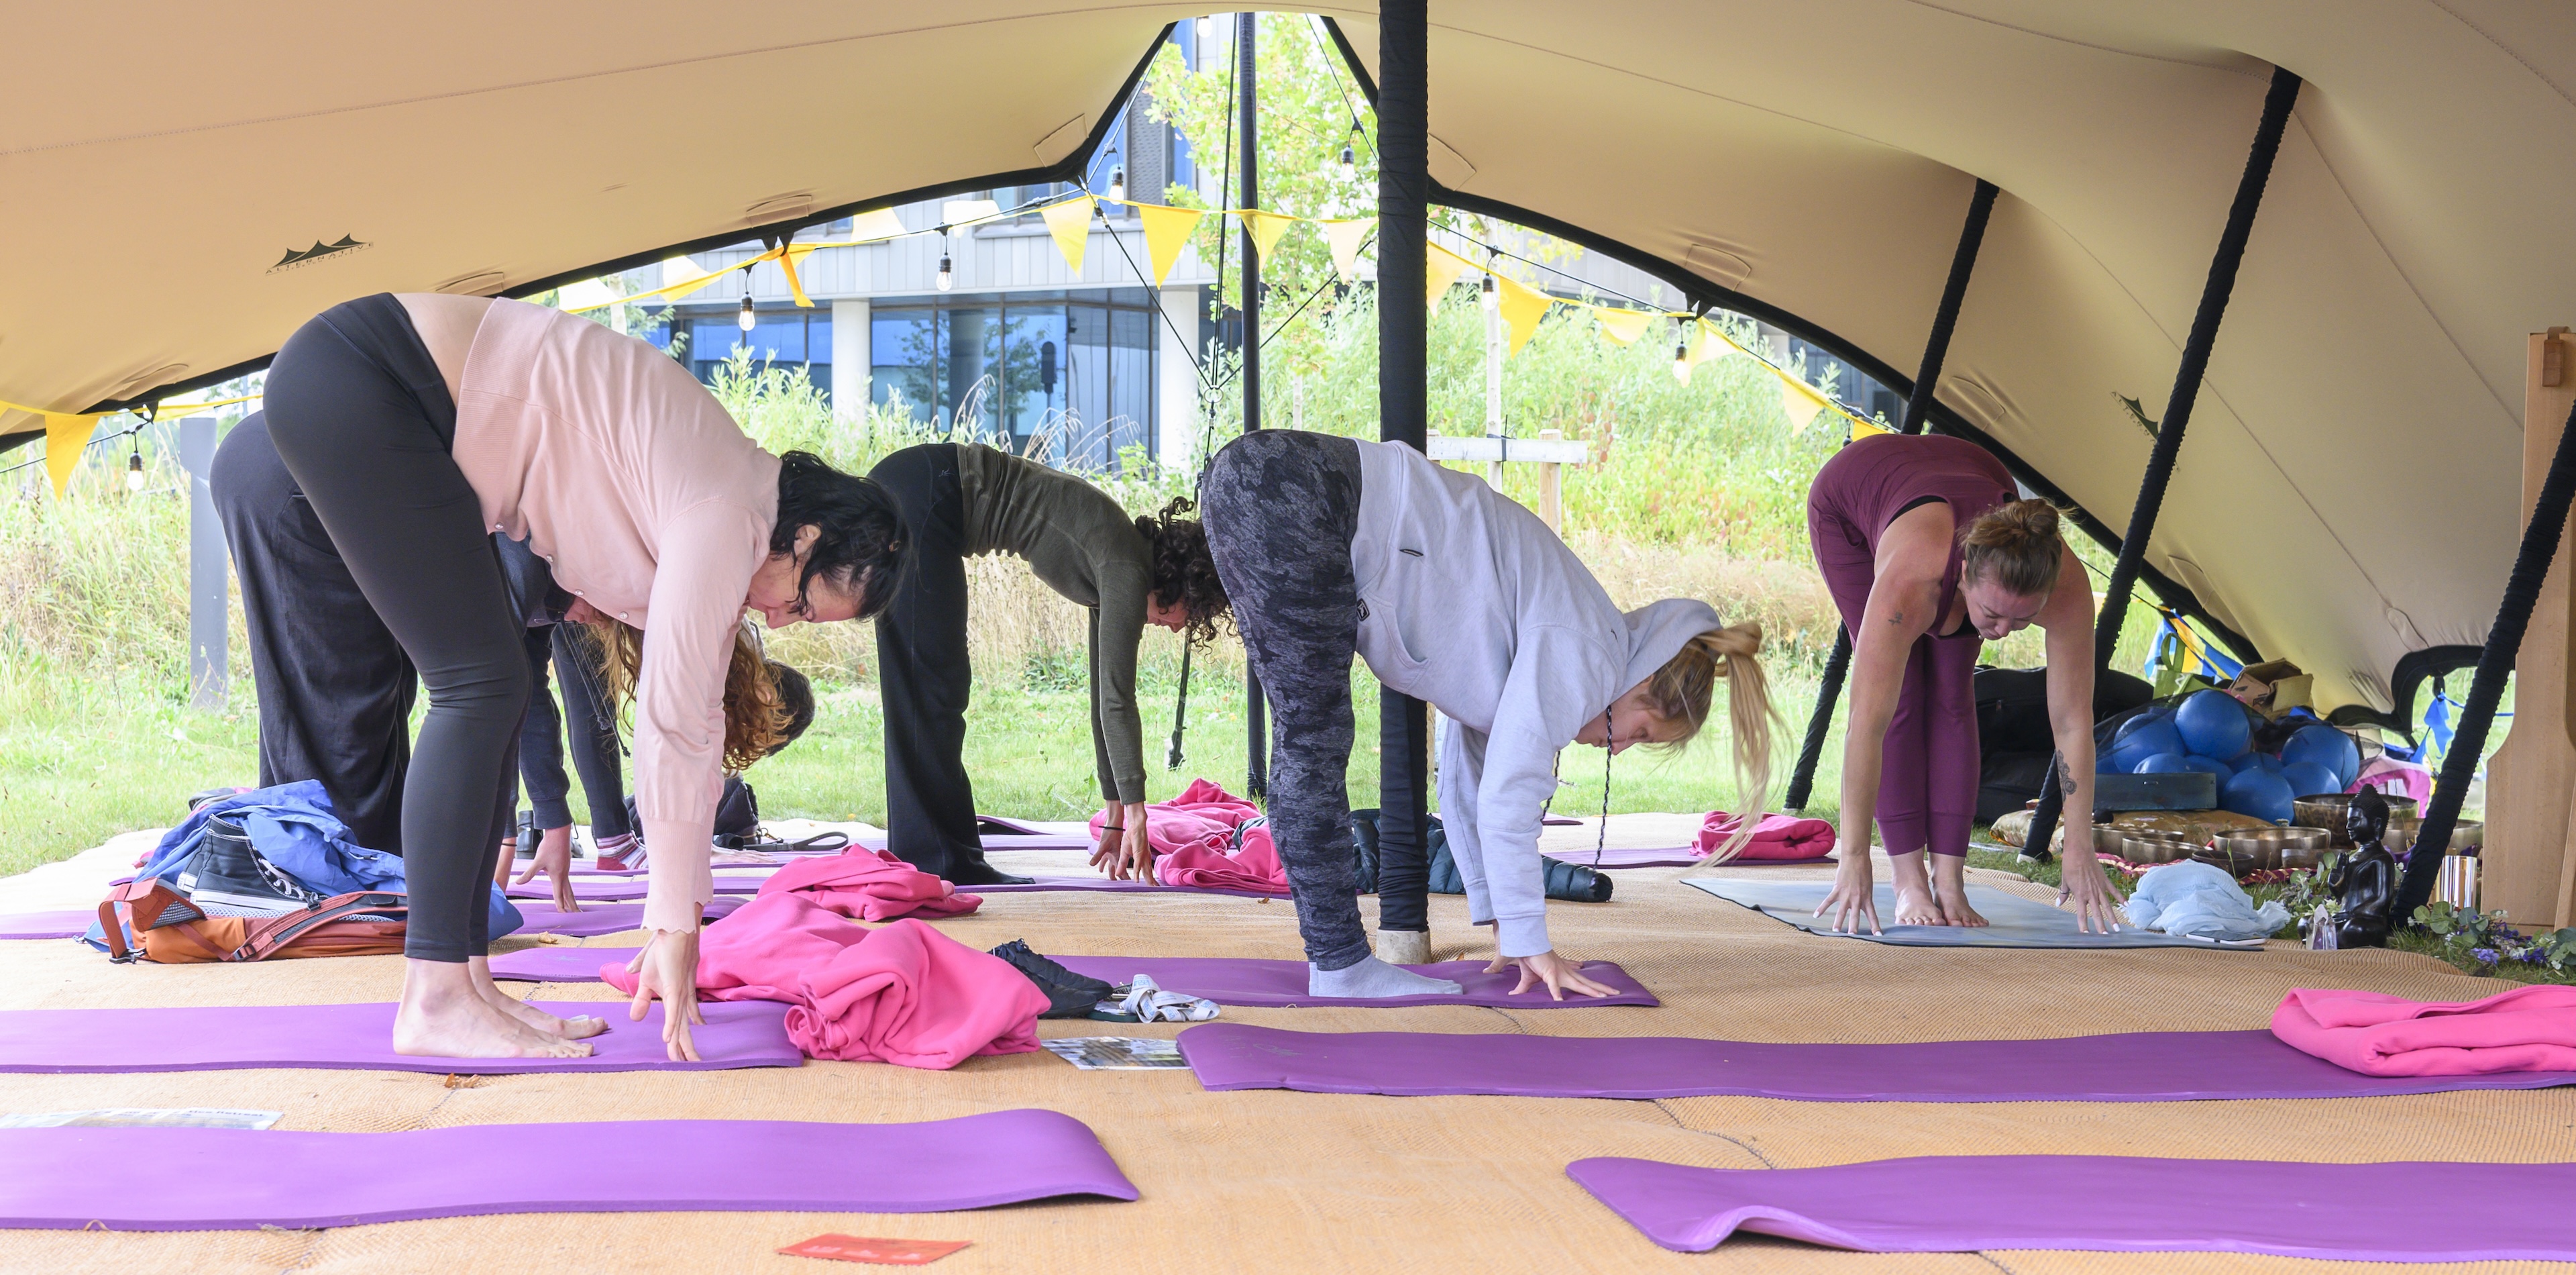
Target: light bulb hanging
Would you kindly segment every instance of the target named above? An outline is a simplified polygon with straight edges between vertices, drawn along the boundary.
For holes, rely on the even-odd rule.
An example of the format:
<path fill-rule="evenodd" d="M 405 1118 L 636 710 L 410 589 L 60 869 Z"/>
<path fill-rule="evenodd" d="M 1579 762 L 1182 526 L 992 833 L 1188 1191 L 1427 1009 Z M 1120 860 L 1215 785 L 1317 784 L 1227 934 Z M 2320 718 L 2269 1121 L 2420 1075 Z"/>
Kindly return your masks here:
<path fill-rule="evenodd" d="M 939 291 L 946 292 L 951 290 L 953 283 L 953 271 L 950 257 L 944 254 L 940 260 L 936 278 L 936 286 Z"/>
<path fill-rule="evenodd" d="M 130 455 L 125 482 L 128 492 L 140 493 L 145 485 L 145 472 L 144 463 L 139 455 L 139 443 Z"/>
<path fill-rule="evenodd" d="M 1496 276 L 1489 272 L 1483 276 L 1480 286 L 1480 303 L 1488 311 L 1498 310 L 1499 305 L 1499 294 Z"/>
<path fill-rule="evenodd" d="M 755 329 L 756 321 L 753 299 L 746 294 L 741 301 L 737 318 L 738 326 L 743 333 L 750 333 Z"/>
<path fill-rule="evenodd" d="M 1349 134 L 1338 158 L 1338 165 L 1342 179 L 1346 182 L 1355 182 L 1358 176 L 1356 157 L 1353 141 L 1360 136 L 1360 123 L 1354 116 Z"/>
<path fill-rule="evenodd" d="M 1126 197 L 1125 191 L 1126 181 L 1123 166 L 1113 168 L 1108 189 L 1108 197 L 1111 202 L 1124 202 Z"/>
<path fill-rule="evenodd" d="M 1678 382 L 1687 384 L 1690 378 L 1691 368 L 1689 357 L 1689 328 L 1677 322 L 1676 344 L 1673 367 L 1674 374 Z"/>

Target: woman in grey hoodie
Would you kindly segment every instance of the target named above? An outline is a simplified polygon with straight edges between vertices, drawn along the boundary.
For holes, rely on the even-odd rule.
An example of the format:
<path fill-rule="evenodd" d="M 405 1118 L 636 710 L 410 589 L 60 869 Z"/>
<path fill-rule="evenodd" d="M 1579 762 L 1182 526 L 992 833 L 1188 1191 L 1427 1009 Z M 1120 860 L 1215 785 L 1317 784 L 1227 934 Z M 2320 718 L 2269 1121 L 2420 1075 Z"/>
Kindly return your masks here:
<path fill-rule="evenodd" d="M 1443 470 L 1406 446 L 1268 429 L 1233 441 L 1210 462 L 1200 506 L 1211 551 L 1275 721 L 1269 809 L 1271 829 L 1292 886 L 1315 995 L 1378 997 L 1459 991 L 1458 984 L 1417 975 L 1372 956 L 1356 903 L 1345 777 L 1354 736 L 1348 662 L 1357 653 L 1385 685 L 1433 704 L 1450 721 L 1441 743 L 1439 808 L 1476 925 L 1494 925 L 1501 959 L 1521 966 L 1520 987 L 1607 994 L 1552 951 L 1546 928 L 1538 832 L 1555 783 L 1555 754 L 1571 741 L 1619 751 L 1637 743 L 1681 744 L 1707 717 L 1718 677 L 1728 677 L 1736 763 L 1755 802 L 1768 787 L 1772 719 L 1755 626 L 1727 627 L 1706 603 L 1671 598 L 1623 615 L 1580 561 L 1533 515 L 1474 476 Z"/>

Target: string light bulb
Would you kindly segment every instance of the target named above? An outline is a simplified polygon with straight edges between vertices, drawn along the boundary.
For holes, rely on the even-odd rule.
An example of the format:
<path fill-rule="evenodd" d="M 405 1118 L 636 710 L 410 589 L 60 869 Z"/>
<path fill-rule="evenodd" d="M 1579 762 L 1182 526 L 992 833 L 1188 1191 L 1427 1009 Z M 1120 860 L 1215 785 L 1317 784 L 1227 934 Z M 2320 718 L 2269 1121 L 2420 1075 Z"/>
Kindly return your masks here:
<path fill-rule="evenodd" d="M 133 493 L 141 493 L 145 484 L 145 472 L 144 463 L 139 455 L 139 442 L 135 450 L 130 454 L 125 483 L 127 490 Z"/>
<path fill-rule="evenodd" d="M 1108 199 L 1113 202 L 1124 202 L 1126 181 L 1124 167 L 1118 152 L 1112 151 L 1109 156 L 1112 168 L 1108 186 Z"/>
<path fill-rule="evenodd" d="M 737 318 L 738 326 L 745 334 L 755 330 L 756 322 L 753 299 L 746 294 L 741 301 Z"/>
<path fill-rule="evenodd" d="M 1347 183 L 1356 182 L 1358 176 L 1355 151 L 1347 142 L 1340 152 L 1338 163 L 1341 179 Z"/>
<path fill-rule="evenodd" d="M 944 292 L 950 291 L 953 285 L 953 271 L 950 257 L 943 254 L 940 261 L 936 277 L 936 286 L 939 291 Z"/>
<path fill-rule="evenodd" d="M 1480 303 L 1488 311 L 1498 310 L 1499 305 L 1499 294 L 1496 276 L 1489 271 L 1483 276 L 1480 287 Z"/>
<path fill-rule="evenodd" d="M 1690 377 L 1691 367 L 1689 356 L 1688 328 L 1677 323 L 1676 344 L 1673 369 L 1677 381 L 1687 385 Z"/>

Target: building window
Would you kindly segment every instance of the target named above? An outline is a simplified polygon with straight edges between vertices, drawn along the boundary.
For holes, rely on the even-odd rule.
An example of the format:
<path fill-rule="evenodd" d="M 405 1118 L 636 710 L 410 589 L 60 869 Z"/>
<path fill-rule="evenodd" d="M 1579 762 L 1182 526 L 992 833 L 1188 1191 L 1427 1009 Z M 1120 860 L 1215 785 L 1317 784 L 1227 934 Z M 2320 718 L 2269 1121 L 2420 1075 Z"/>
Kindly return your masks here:
<path fill-rule="evenodd" d="M 990 443 L 1062 467 L 1109 471 L 1117 468 L 1123 447 L 1153 448 L 1156 437 L 1156 318 L 1149 289 L 1097 292 L 962 296 L 913 305 L 877 301 L 871 309 L 872 398 L 881 409 L 900 401 L 907 415 L 958 440 Z"/>
<path fill-rule="evenodd" d="M 747 333 L 739 328 L 738 310 L 690 312 L 672 325 L 688 333 L 683 353 L 693 374 L 703 383 L 713 384 L 717 368 L 745 349 L 753 360 L 779 368 L 804 367 L 813 386 L 827 396 L 831 393 L 832 321 L 829 309 L 755 309 L 755 327 Z"/>

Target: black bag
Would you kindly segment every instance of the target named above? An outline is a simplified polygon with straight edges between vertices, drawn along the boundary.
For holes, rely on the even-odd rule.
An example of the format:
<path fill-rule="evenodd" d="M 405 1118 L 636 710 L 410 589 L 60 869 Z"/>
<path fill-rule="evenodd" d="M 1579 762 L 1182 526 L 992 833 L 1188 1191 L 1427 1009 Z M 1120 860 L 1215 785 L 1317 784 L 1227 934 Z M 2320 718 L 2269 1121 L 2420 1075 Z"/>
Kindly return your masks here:
<path fill-rule="evenodd" d="M 751 786 L 737 776 L 727 776 L 724 780 L 713 824 L 713 845 L 727 849 L 748 848 L 766 840 L 760 829 L 756 795 Z M 640 835 L 643 824 L 634 796 L 626 798 L 629 827 Z"/>
<path fill-rule="evenodd" d="M 1556 900 L 1582 902 L 1607 902 L 1613 894 L 1612 878 L 1587 866 L 1543 857 L 1545 898 Z M 1351 819 L 1359 894 L 1376 894 L 1379 865 L 1378 808 L 1352 810 Z M 1464 895 L 1464 884 L 1447 845 L 1439 816 L 1429 814 L 1426 818 L 1427 893 Z"/>

